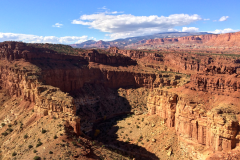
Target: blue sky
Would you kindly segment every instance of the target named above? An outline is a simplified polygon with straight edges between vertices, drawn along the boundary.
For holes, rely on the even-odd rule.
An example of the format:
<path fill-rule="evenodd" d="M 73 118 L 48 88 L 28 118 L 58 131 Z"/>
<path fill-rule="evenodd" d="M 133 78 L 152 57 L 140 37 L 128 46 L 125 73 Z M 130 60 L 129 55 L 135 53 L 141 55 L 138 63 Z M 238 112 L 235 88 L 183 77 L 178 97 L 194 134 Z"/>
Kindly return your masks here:
<path fill-rule="evenodd" d="M 156 33 L 172 31 L 196 31 L 218 33 L 236 32 L 240 30 L 240 22 L 239 20 L 240 12 L 239 8 L 240 4 L 240 0 L 184 0 L 181 1 L 177 0 L 147 0 L 149 1 L 129 0 L 114 1 L 112 0 L 87 0 L 83 1 L 77 0 L 18 0 L 0 0 L 0 16 L 0 41 L 12 40 L 17 41 L 47 43 L 59 43 L 68 44 L 79 43 L 90 39 L 99 40 L 110 40 L 129 37 L 145 35 Z"/>

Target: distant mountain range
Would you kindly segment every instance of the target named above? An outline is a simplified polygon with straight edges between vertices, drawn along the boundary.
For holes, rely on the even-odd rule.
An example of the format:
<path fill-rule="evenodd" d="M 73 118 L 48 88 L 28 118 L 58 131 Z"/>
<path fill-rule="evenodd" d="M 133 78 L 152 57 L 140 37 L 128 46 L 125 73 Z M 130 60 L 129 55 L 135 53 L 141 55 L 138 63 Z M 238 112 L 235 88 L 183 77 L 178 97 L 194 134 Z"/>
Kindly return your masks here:
<path fill-rule="evenodd" d="M 69 45 L 72 46 L 74 48 L 109 48 L 109 46 L 115 46 L 119 48 L 132 48 L 129 46 L 140 43 L 144 43 L 148 40 L 150 39 L 165 38 L 175 38 L 188 36 L 197 35 L 201 35 L 210 34 L 212 33 L 204 32 L 162 32 L 164 33 L 159 33 L 151 35 L 134 37 L 127 38 L 123 39 L 119 39 L 111 41 L 104 41 L 100 40 L 100 41 L 89 40 L 82 43 Z"/>

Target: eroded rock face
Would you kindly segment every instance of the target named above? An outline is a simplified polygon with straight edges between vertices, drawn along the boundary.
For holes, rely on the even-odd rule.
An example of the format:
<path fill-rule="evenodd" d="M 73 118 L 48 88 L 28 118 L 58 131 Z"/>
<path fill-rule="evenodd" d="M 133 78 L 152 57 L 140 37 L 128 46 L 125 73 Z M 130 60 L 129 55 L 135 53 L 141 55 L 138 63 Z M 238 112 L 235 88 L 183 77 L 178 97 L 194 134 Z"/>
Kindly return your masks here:
<path fill-rule="evenodd" d="M 218 74 L 216 75 L 197 74 L 191 76 L 191 81 L 189 85 L 186 85 L 186 87 L 191 89 L 193 90 L 202 91 L 206 91 L 224 94 L 237 92 L 240 93 L 240 78 L 237 74 L 227 77 L 223 75 Z"/>
<path fill-rule="evenodd" d="M 38 53 L 32 55 L 36 55 L 36 56 L 31 57 L 30 54 L 25 54 L 24 51 L 19 54 L 17 52 L 17 58 L 11 54 L 15 53 L 10 49 L 14 48 L 17 49 L 25 47 L 25 44 L 12 42 L 14 43 L 1 43 L 1 58 L 4 58 L 1 60 L 0 71 L 1 87 L 7 90 L 10 96 L 15 96 L 19 97 L 22 96 L 24 100 L 29 101 L 35 104 L 35 109 L 38 115 L 42 116 L 49 115 L 53 116 L 57 118 L 60 117 L 65 119 L 74 129 L 77 134 L 81 134 L 80 127 L 80 118 L 76 116 L 76 108 L 74 104 L 73 98 L 63 92 L 58 88 L 46 85 L 43 85 L 42 80 L 41 73 L 34 70 L 28 70 L 24 68 L 20 68 L 13 65 L 12 61 L 22 58 L 31 61 L 33 57 L 35 60 L 38 55 L 39 57 Z"/>
<path fill-rule="evenodd" d="M 43 78 L 46 84 L 53 85 L 51 86 L 59 87 L 62 91 L 67 92 L 80 89 L 84 84 L 85 83 L 103 84 L 111 88 L 128 87 L 143 87 L 152 88 L 154 83 L 156 79 L 156 75 L 154 74 L 148 73 L 150 74 L 144 73 L 137 73 L 125 71 L 117 71 L 101 70 L 97 68 L 85 68 L 81 69 L 77 68 L 78 69 L 60 69 L 50 70 L 44 71 Z"/>
<path fill-rule="evenodd" d="M 67 120 L 72 126 L 77 134 L 81 134 L 80 127 L 80 118 L 76 116 L 76 108 L 74 104 L 73 98 L 69 96 L 63 92 L 58 88 L 46 85 L 42 85 L 42 84 L 39 80 L 38 74 L 16 69 L 10 67 L 2 66 L 0 68 L 0 78 L 2 82 L 1 87 L 7 89 L 10 95 L 19 97 L 23 96 L 24 100 L 29 101 L 35 104 L 35 109 L 40 116 L 44 116 L 49 115 L 53 116 L 57 118 L 63 118 Z"/>
<path fill-rule="evenodd" d="M 225 150 L 230 150 L 236 147 L 236 144 L 238 140 L 236 136 L 239 130 L 239 122 L 237 119 L 236 114 L 240 114 L 232 109 L 226 105 L 220 105 L 208 112 L 207 116 L 209 121 L 208 124 L 208 128 L 209 132 L 207 134 L 207 145 L 213 149 L 216 150 L 220 151 Z"/>
<path fill-rule="evenodd" d="M 227 49 L 229 50 L 233 49 L 237 49 L 239 48 L 235 46 L 239 46 L 240 32 L 236 32 L 234 33 L 218 34 L 214 34 L 198 35 L 182 37 L 174 38 L 162 38 L 150 39 L 142 41 L 137 42 L 137 43 L 126 46 L 124 47 L 127 48 L 140 48 L 144 49 L 149 48 L 164 48 L 171 49 L 169 48 L 176 49 L 180 49 L 178 48 L 185 49 L 204 50 L 210 50 L 219 49 L 223 50 Z"/>
<path fill-rule="evenodd" d="M 194 142 L 205 146 L 213 150 L 219 151 L 223 151 L 230 150 L 236 147 L 236 143 L 238 142 L 238 138 L 237 134 L 239 130 L 239 122 L 236 116 L 239 112 L 233 109 L 234 107 L 227 104 L 223 104 L 216 107 L 209 111 L 206 111 L 202 106 L 196 102 L 191 102 L 186 98 L 180 97 L 176 94 L 156 89 L 153 93 L 149 95 L 148 104 L 147 103 L 150 116 L 151 115 L 156 114 L 164 118 L 168 127 L 175 127 L 176 132 L 179 136 Z"/>
<path fill-rule="evenodd" d="M 74 99 L 66 93 L 63 92 L 58 88 L 47 85 L 41 85 L 36 88 L 35 93 L 36 91 L 36 101 L 34 109 L 37 111 L 40 116 L 44 116 L 48 115 L 52 116 L 56 118 L 62 118 L 66 120 L 74 129 L 75 133 L 79 134 L 81 133 L 80 126 L 80 118 L 76 116 L 76 107 L 74 101 Z"/>
<path fill-rule="evenodd" d="M 37 83 L 37 74 L 35 75 L 22 70 L 15 69 L 10 67 L 1 65 L 0 68 L 0 76 L 2 83 L 2 87 L 7 89 L 10 95 L 10 96 L 17 95 L 15 96 L 19 96 L 23 95 L 25 97 L 23 98 L 32 102 L 35 102 L 35 94 L 34 90 L 35 90 L 38 84 Z"/>
<path fill-rule="evenodd" d="M 147 105 L 149 112 L 150 115 L 156 114 L 160 116 L 165 119 L 168 127 L 174 127 L 175 125 L 175 117 L 176 107 L 178 96 L 175 94 L 170 93 L 166 91 L 158 90 L 156 89 L 153 93 L 149 95 L 149 99 L 148 100 Z"/>
<path fill-rule="evenodd" d="M 163 61 L 163 59 L 162 55 L 161 55 L 156 52 L 141 51 L 139 50 L 120 50 L 119 48 L 115 47 L 110 47 L 108 50 L 109 53 L 119 55 L 119 54 L 122 55 L 129 57 L 133 59 L 140 59 L 146 57 L 148 57 L 152 59 L 152 60 L 159 61 Z"/>
<path fill-rule="evenodd" d="M 195 54 L 171 53 L 173 54 L 169 54 L 165 55 L 163 60 L 165 65 L 173 70 L 177 72 L 191 73 L 195 73 L 197 72 L 201 73 L 222 74 L 232 74 L 236 73 L 238 68 L 240 68 L 240 63 L 237 62 L 239 61 L 235 59 L 230 57 L 220 57 L 222 56 L 215 57 L 210 55 L 208 56 L 203 56 Z"/>
<path fill-rule="evenodd" d="M 155 62 L 156 63 L 164 65 L 164 67 L 160 68 L 155 68 L 162 71 L 171 71 L 185 73 L 190 73 L 190 74 L 198 72 L 201 73 L 222 74 L 233 74 L 239 72 L 240 64 L 240 60 L 232 57 L 231 56 L 227 57 L 223 56 L 212 56 L 211 54 L 204 56 L 201 54 L 194 54 L 182 52 L 177 53 L 179 52 L 172 51 L 171 54 L 162 52 L 161 51 L 153 50 L 150 52 L 146 50 L 145 51 L 139 50 L 121 50 L 116 47 L 110 47 L 108 51 L 113 54 L 121 54 L 132 58 L 133 59 L 142 59 L 144 63 L 147 60 L 151 60 Z"/>
<path fill-rule="evenodd" d="M 137 63 L 136 61 L 131 59 L 131 58 L 119 55 L 120 54 L 109 55 L 103 54 L 99 54 L 96 50 L 92 49 L 93 50 L 88 50 L 88 52 L 84 54 L 84 55 L 89 62 L 93 62 L 98 63 L 110 65 L 136 65 Z"/>

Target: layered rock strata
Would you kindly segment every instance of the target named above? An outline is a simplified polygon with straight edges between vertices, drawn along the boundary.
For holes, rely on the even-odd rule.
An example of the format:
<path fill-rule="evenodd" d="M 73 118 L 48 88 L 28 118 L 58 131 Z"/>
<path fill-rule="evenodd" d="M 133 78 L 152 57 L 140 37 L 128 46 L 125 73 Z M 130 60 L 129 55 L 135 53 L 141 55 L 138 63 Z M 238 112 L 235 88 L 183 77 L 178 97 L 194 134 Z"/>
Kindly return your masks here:
<path fill-rule="evenodd" d="M 119 55 L 119 54 L 122 55 L 129 57 L 131 57 L 133 59 L 140 59 L 146 57 L 148 57 L 152 59 L 152 60 L 159 61 L 163 61 L 163 59 L 162 55 L 156 52 L 148 51 L 132 50 L 120 50 L 119 48 L 115 47 L 110 47 L 108 50 L 109 53 Z"/>
<path fill-rule="evenodd" d="M 220 105 L 208 111 L 204 110 L 202 106 L 196 102 L 191 102 L 186 98 L 180 97 L 176 94 L 156 89 L 154 92 L 149 95 L 148 103 L 149 115 L 156 114 L 164 118 L 168 127 L 174 127 L 177 134 L 184 139 L 187 139 L 195 143 L 200 144 L 209 148 L 213 150 L 220 151 L 230 150 L 236 147 L 236 146 L 239 141 L 239 136 L 237 135 L 239 130 L 239 122 L 236 115 L 240 113 L 232 108 L 235 108 L 230 105 L 226 104 Z"/>
<path fill-rule="evenodd" d="M 56 87 L 59 87 L 62 91 L 67 92 L 80 89 L 84 84 L 85 83 L 89 83 L 100 84 L 105 85 L 111 88 L 128 87 L 143 87 L 152 88 L 155 80 L 156 80 L 156 75 L 151 73 L 139 73 L 124 71 L 119 71 L 101 70 L 98 68 L 90 68 L 90 69 L 86 67 L 87 68 L 67 69 L 59 69 L 49 70 L 43 71 L 43 76 L 42 76 L 45 83 Z"/>
<path fill-rule="evenodd" d="M 159 64 L 166 66 L 158 69 L 164 71 L 185 72 L 183 73 L 204 72 L 209 72 L 215 74 L 231 74 L 239 72 L 240 64 L 240 60 L 235 57 L 232 55 L 234 57 L 228 56 L 221 56 L 221 54 L 217 55 L 219 56 L 207 55 L 203 56 L 203 54 L 198 54 L 180 53 L 174 52 L 170 54 L 166 54 L 163 52 L 157 51 L 153 51 L 129 50 L 121 50 L 116 47 L 110 47 L 108 51 L 113 54 L 119 54 L 127 56 L 132 58 L 133 59 L 139 59 L 148 58 L 155 61 Z"/>
<path fill-rule="evenodd" d="M 195 74 L 197 75 L 192 75 L 190 79 L 192 79 L 191 80 L 190 84 L 185 86 L 187 88 L 198 91 L 205 91 L 218 93 L 225 94 L 237 92 L 240 94 L 240 76 L 239 76 L 236 74 L 226 77 L 225 75 L 221 74 L 210 75 L 202 74 Z"/>
<path fill-rule="evenodd" d="M 139 41 L 140 42 L 129 44 L 131 45 L 126 45 L 125 48 L 146 49 L 162 49 L 169 50 L 171 49 L 178 50 L 199 51 L 203 50 L 208 51 L 212 51 L 217 50 L 221 52 L 222 51 L 228 51 L 230 50 L 234 52 L 234 51 L 239 50 L 240 43 L 239 42 L 240 36 L 240 32 L 236 32 L 234 33 L 216 34 L 212 34 L 198 35 L 182 37 L 166 38 L 158 38 Z"/>
<path fill-rule="evenodd" d="M 202 72 L 216 74 L 232 74 L 237 72 L 238 68 L 240 68 L 240 66 L 239 59 L 237 59 L 229 57 L 213 56 L 208 55 L 204 56 L 199 55 L 195 54 L 178 53 L 174 53 L 172 54 L 168 54 L 164 56 L 164 65 L 172 69 L 177 72 L 193 73 L 194 72 Z"/>
<path fill-rule="evenodd" d="M 22 96 L 25 100 L 31 102 L 35 104 L 34 108 L 40 116 L 44 116 L 49 115 L 53 116 L 57 118 L 63 118 L 69 122 L 74 129 L 77 134 L 81 134 L 80 127 L 80 118 L 76 116 L 76 108 L 74 104 L 73 98 L 64 93 L 58 88 L 47 85 L 42 85 L 38 78 L 38 74 L 26 71 L 5 66 L 0 65 L 0 71 L 1 87 L 7 89 L 8 93 L 12 96 L 16 96 L 18 97 Z"/>
<path fill-rule="evenodd" d="M 112 65 L 116 66 L 117 65 L 136 65 L 137 63 L 136 61 L 131 59 L 131 58 L 123 56 L 118 54 L 110 55 L 104 54 L 100 54 L 97 50 L 91 49 L 93 50 L 88 50 L 88 52 L 87 53 L 83 53 L 84 57 L 90 62 L 101 63 L 101 64 Z"/>

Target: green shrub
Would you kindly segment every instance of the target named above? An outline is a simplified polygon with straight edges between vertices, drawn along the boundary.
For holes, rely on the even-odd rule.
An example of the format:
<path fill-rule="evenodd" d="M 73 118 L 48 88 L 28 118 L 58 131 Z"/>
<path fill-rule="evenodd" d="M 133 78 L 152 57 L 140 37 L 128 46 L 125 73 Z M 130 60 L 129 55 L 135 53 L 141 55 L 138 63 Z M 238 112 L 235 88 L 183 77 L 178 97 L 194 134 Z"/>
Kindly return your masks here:
<path fill-rule="evenodd" d="M 57 139 L 58 138 L 57 135 L 54 135 L 54 139 Z"/>
<path fill-rule="evenodd" d="M 43 134 L 47 132 L 45 129 L 42 129 L 42 132 Z"/>
<path fill-rule="evenodd" d="M 53 154 L 53 152 L 51 151 L 49 151 L 49 154 Z"/>
<path fill-rule="evenodd" d="M 28 147 L 29 149 L 33 147 L 34 146 L 30 145 Z"/>
<path fill-rule="evenodd" d="M 33 150 L 33 153 L 36 153 L 37 151 L 38 150 Z"/>
<path fill-rule="evenodd" d="M 7 136 L 8 134 L 6 131 L 2 133 L 2 135 Z"/>
<path fill-rule="evenodd" d="M 27 139 L 28 137 L 28 135 L 26 133 L 24 136 L 24 139 Z"/>
<path fill-rule="evenodd" d="M 12 127 L 12 125 L 10 124 L 8 124 L 8 127 Z"/>
<path fill-rule="evenodd" d="M 38 156 L 36 156 L 32 159 L 36 160 L 40 160 L 41 158 Z"/>
<path fill-rule="evenodd" d="M 37 145 L 35 146 L 37 147 L 41 146 L 43 143 L 39 141 Z"/>
<path fill-rule="evenodd" d="M 12 156 L 16 156 L 18 154 L 14 151 L 12 154 Z"/>
<path fill-rule="evenodd" d="M 12 132 L 14 130 L 11 128 L 6 129 L 10 132 Z"/>
<path fill-rule="evenodd" d="M 3 128 L 5 125 L 5 123 L 0 124 L 2 125 Z"/>

